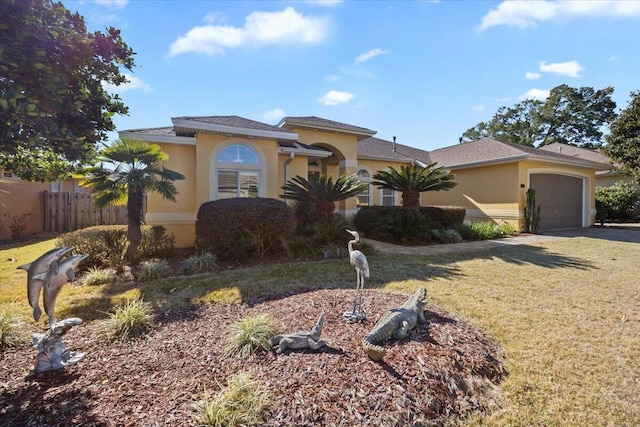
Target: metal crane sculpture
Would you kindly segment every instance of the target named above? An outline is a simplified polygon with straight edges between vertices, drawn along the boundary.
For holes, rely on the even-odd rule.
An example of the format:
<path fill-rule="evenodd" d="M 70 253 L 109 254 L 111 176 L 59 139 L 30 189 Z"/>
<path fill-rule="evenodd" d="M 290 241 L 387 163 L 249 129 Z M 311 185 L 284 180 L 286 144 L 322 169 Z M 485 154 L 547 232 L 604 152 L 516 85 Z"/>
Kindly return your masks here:
<path fill-rule="evenodd" d="M 351 266 L 352 264 L 357 272 L 356 293 L 353 308 L 350 312 L 344 312 L 343 317 L 347 322 L 352 323 L 366 320 L 366 316 L 360 312 L 361 309 L 364 284 L 365 278 L 369 279 L 369 269 L 368 262 L 365 255 L 361 251 L 353 249 L 353 244 L 360 242 L 358 232 L 346 229 L 355 239 L 348 242 L 348 248 Z"/>

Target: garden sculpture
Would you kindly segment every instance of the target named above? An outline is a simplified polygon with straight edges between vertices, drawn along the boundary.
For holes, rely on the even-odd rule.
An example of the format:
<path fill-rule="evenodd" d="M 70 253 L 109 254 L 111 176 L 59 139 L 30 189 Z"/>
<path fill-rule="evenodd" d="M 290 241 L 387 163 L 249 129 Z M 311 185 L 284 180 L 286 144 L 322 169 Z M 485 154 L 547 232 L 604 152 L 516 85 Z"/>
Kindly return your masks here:
<path fill-rule="evenodd" d="M 58 370 L 74 364 L 84 359 L 86 353 L 79 353 L 69 350 L 60 338 L 63 335 L 73 326 L 81 324 L 82 320 L 78 318 L 69 318 L 56 323 L 54 327 L 41 334 L 33 334 L 33 347 L 39 352 L 36 358 L 35 370 L 39 372 L 44 372 L 52 370 Z"/>
<path fill-rule="evenodd" d="M 425 305 L 426 292 L 425 288 L 420 288 L 417 292 L 408 299 L 401 307 L 390 309 L 388 313 L 378 321 L 372 331 L 363 338 L 362 342 L 363 348 L 368 357 L 374 361 L 381 361 L 384 357 L 387 351 L 380 344 L 390 338 L 401 339 L 407 336 L 409 331 L 415 327 L 418 322 L 424 323 L 425 321 L 423 310 Z"/>
<path fill-rule="evenodd" d="M 347 322 L 352 323 L 366 320 L 366 316 L 360 312 L 361 308 L 364 284 L 364 279 L 369 277 L 369 268 L 367 260 L 365 256 L 361 251 L 353 249 L 353 244 L 359 242 L 359 236 L 358 232 L 349 230 L 345 230 L 352 235 L 355 239 L 348 242 L 348 248 L 351 266 L 354 266 L 357 274 L 356 291 L 353 308 L 350 312 L 344 312 L 343 317 Z"/>
<path fill-rule="evenodd" d="M 53 270 L 56 274 L 58 271 L 58 262 L 62 256 L 73 250 L 73 246 L 70 247 L 61 247 L 53 249 L 47 252 L 34 261 L 30 263 L 17 267 L 17 269 L 22 269 L 28 272 L 27 281 L 27 286 L 28 300 L 30 305 L 33 309 L 33 315 L 35 322 L 39 321 L 42 312 L 39 306 L 40 292 L 43 285 L 43 281 L 34 279 L 34 276 Z"/>
<path fill-rule="evenodd" d="M 75 255 L 62 260 L 63 256 L 72 251 L 74 246 L 56 248 L 44 254 L 31 263 L 17 267 L 28 272 L 27 283 L 27 291 L 29 303 L 33 309 L 34 320 L 38 321 L 41 315 L 41 310 L 39 306 L 40 291 L 43 290 L 43 299 L 45 311 L 49 318 L 49 330 L 42 334 L 33 334 L 33 346 L 38 352 L 35 368 L 38 372 L 61 369 L 76 363 L 84 358 L 84 353 L 70 352 L 60 338 L 72 327 L 81 324 L 82 320 L 78 318 L 69 318 L 57 323 L 54 313 L 56 299 L 64 283 L 75 280 L 75 272 L 80 262 L 89 254 Z"/>
<path fill-rule="evenodd" d="M 272 348 L 277 347 L 276 353 L 280 354 L 287 349 L 299 349 L 310 348 L 314 350 L 317 350 L 325 346 L 325 342 L 319 339 L 322 331 L 325 316 L 323 312 L 311 332 L 305 332 L 301 331 L 289 334 L 277 335 L 269 339 L 269 344 Z"/>

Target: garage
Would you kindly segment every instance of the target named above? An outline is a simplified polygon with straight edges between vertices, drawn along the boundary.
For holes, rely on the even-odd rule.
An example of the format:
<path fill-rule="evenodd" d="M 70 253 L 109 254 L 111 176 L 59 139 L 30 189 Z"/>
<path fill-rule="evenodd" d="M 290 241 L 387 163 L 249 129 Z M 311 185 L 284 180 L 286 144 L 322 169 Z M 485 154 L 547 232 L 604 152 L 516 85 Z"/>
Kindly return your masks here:
<path fill-rule="evenodd" d="M 539 228 L 540 231 L 564 228 L 578 227 L 582 227 L 583 211 L 583 179 L 576 177 L 565 175 L 540 173 L 530 175 L 530 187 L 534 189 L 536 193 L 536 204 L 541 205 L 540 216 L 541 218 Z"/>

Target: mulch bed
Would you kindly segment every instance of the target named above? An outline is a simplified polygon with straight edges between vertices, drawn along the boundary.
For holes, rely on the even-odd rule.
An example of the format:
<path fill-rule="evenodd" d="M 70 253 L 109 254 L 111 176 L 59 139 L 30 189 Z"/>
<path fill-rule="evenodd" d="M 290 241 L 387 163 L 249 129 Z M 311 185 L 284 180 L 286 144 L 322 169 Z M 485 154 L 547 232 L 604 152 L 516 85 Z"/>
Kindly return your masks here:
<path fill-rule="evenodd" d="M 264 426 L 402 426 L 451 425 L 473 411 L 493 410 L 500 407 L 500 397 L 496 386 L 507 374 L 503 364 L 504 356 L 499 345 L 469 323 L 428 304 L 425 314 L 427 322 L 419 326 L 404 340 L 386 343 L 387 355 L 381 364 L 369 360 L 362 350 L 360 340 L 386 311 L 403 303 L 408 296 L 373 290 L 365 290 L 364 311 L 370 320 L 362 324 L 346 324 L 341 314 L 349 309 L 355 291 L 336 289 L 323 289 L 250 305 L 238 304 L 197 307 L 179 312 L 169 312 L 159 315 L 156 326 L 146 335 L 130 342 L 107 343 L 99 334 L 99 322 L 89 322 L 71 329 L 63 338 L 69 349 L 86 353 L 86 359 L 65 370 L 40 374 L 29 372 L 35 361 L 36 350 L 26 347 L 0 352 L 0 426 L 181 426 L 194 424 L 194 403 L 201 399 L 205 390 L 216 393 L 233 374 L 243 371 L 270 390 L 274 403 L 264 413 Z M 322 337 L 328 345 L 319 351 L 303 350 L 259 353 L 247 359 L 223 356 L 229 324 L 250 314 L 269 313 L 279 320 L 282 332 L 311 329 L 322 312 L 326 315 Z"/>

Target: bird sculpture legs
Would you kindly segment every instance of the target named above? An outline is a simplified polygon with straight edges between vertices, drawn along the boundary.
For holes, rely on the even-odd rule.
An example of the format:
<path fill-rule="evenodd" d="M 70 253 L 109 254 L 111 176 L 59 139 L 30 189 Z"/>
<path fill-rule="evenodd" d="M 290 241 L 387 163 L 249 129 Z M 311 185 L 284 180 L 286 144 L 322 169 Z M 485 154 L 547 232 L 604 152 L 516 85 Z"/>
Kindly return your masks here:
<path fill-rule="evenodd" d="M 357 271 L 356 292 L 354 300 L 353 307 L 352 311 L 343 313 L 343 318 L 349 323 L 353 323 L 367 320 L 366 317 L 361 311 L 362 307 L 362 303 L 364 284 L 364 273 L 358 270 Z"/>

